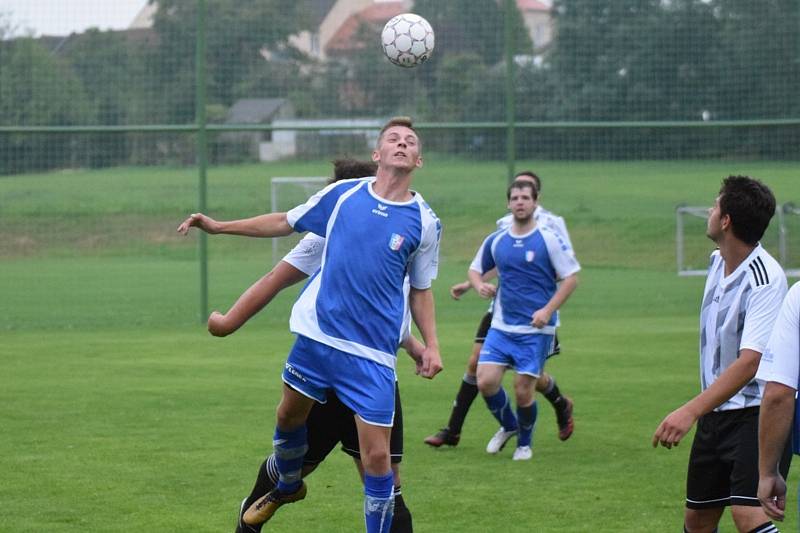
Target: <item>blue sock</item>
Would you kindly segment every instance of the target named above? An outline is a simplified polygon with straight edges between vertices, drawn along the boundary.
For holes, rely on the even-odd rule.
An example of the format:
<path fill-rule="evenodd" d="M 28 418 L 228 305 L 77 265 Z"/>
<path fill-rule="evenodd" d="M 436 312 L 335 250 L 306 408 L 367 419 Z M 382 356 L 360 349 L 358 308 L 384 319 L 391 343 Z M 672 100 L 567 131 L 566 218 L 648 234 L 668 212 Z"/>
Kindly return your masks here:
<path fill-rule="evenodd" d="M 393 516 L 394 504 L 394 493 L 393 472 L 390 470 L 386 475 L 377 477 L 365 473 L 364 482 L 365 501 L 364 506 L 366 529 L 367 533 L 388 533 L 390 530 Z"/>
<path fill-rule="evenodd" d="M 532 435 L 538 413 L 538 406 L 535 401 L 529 407 L 517 407 L 517 415 L 519 422 L 518 446 L 531 446 L 532 442 Z"/>
<path fill-rule="evenodd" d="M 308 448 L 305 424 L 298 429 L 291 431 L 282 431 L 276 427 L 273 443 L 275 456 L 279 477 L 277 487 L 281 492 L 290 493 L 297 491 L 301 485 L 303 459 Z"/>
<path fill-rule="evenodd" d="M 484 396 L 487 406 L 496 419 L 500 422 L 501 426 L 507 431 L 515 431 L 518 427 L 517 420 L 512 410 L 507 396 L 502 386 L 495 395 L 488 397 Z"/>

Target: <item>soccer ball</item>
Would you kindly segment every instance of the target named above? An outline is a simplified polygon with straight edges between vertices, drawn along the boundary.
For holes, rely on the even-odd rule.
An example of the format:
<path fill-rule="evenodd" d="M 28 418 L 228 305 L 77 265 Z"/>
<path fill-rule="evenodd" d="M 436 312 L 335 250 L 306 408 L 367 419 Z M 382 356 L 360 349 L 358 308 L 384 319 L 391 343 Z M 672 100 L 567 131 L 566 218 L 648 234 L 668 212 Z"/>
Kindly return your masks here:
<path fill-rule="evenodd" d="M 383 28 L 381 37 L 383 50 L 388 59 L 395 64 L 407 68 L 414 67 L 426 61 L 434 49 L 434 32 L 428 21 L 418 15 L 410 13 L 405 13 L 396 16 L 389 20 Z"/>

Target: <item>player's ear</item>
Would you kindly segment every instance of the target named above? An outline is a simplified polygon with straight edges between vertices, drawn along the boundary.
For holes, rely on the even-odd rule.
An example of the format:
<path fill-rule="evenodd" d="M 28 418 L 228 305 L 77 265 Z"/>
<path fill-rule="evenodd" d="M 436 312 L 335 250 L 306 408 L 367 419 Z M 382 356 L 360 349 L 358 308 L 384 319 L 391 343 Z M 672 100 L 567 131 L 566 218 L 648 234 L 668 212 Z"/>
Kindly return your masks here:
<path fill-rule="evenodd" d="M 419 156 L 417 159 L 415 167 L 420 168 L 423 166 L 423 160 L 422 156 Z"/>
<path fill-rule="evenodd" d="M 374 149 L 371 157 L 372 161 L 378 163 L 380 160 L 380 154 L 378 150 L 376 149 Z"/>

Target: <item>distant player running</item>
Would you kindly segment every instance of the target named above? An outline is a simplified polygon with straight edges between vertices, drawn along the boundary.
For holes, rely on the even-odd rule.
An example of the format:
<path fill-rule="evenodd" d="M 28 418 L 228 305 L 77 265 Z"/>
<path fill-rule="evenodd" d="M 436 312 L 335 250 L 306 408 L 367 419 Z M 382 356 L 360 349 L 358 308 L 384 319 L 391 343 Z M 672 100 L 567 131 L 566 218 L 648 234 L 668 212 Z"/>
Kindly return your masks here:
<path fill-rule="evenodd" d="M 730 506 L 733 520 L 739 531 L 771 533 L 777 530 L 760 506 L 757 496 L 758 482 L 758 418 L 764 385 L 755 376 L 787 287 L 786 277 L 780 265 L 759 243 L 775 211 L 776 200 L 769 188 L 757 180 L 742 176 L 730 176 L 724 180 L 707 220 L 707 235 L 720 248 L 712 253 L 700 311 L 700 370 L 701 392 L 665 417 L 653 434 L 652 443 L 669 449 L 678 444 L 697 422 L 687 473 L 684 530 L 691 533 L 716 531 L 725 507 Z M 787 447 L 783 454 L 781 469 L 784 478 L 789 465 L 790 451 Z"/>
<path fill-rule="evenodd" d="M 482 298 L 496 298 L 492 323 L 479 357 L 477 375 L 478 387 L 489 409 L 502 426 L 487 445 L 486 452 L 494 454 L 501 450 L 512 435 L 518 435 L 518 444 L 513 456 L 513 460 L 529 460 L 532 456 L 532 436 L 538 410 L 534 394 L 537 380 L 542 376 L 546 359 L 553 346 L 558 311 L 577 287 L 577 272 L 581 269 L 571 248 L 563 238 L 545 226 L 539 227 L 533 217 L 537 202 L 537 191 L 533 183 L 516 181 L 508 188 L 507 197 L 513 220 L 509 228 L 495 232 L 484 241 L 468 273 L 471 284 Z M 502 384 L 503 375 L 507 368 L 515 369 L 515 395 L 517 407 L 515 416 Z M 484 281 L 481 276 L 496 268 L 499 282 L 497 287 Z"/>
<path fill-rule="evenodd" d="M 269 272 L 245 291 L 227 313 L 212 312 L 208 321 L 208 329 L 214 336 L 226 336 L 236 331 L 253 316 L 264 308 L 280 291 L 305 279 L 319 269 L 325 239 L 309 233 Z M 312 473 L 340 442 L 344 452 L 353 457 L 361 475 L 363 475 L 357 431 L 353 418 L 353 413 L 332 392 L 325 404 L 315 403 L 306 422 L 309 448 L 305 455 L 302 471 L 303 478 Z M 395 418 L 391 434 L 390 447 L 392 467 L 394 475 L 394 514 L 390 533 L 412 533 L 412 516 L 402 495 L 399 468 L 403 453 L 403 421 L 399 390 L 397 387 L 396 396 Z M 243 514 L 251 505 L 275 488 L 278 482 L 276 458 L 274 452 L 263 461 L 259 468 L 256 481 L 250 495 L 242 501 L 235 533 L 260 533 L 263 524 L 248 525 L 244 520 Z M 373 176 L 378 168 L 374 162 L 339 159 L 334 162 L 334 177 L 329 184 L 342 180 Z M 402 342 L 407 351 L 417 362 L 424 346 L 410 335 Z"/>
<path fill-rule="evenodd" d="M 209 232 L 264 237 L 286 236 L 293 231 L 308 231 L 327 238 L 320 270 L 308 282 L 292 311 L 290 329 L 299 336 L 285 366 L 283 396 L 278 409 L 274 443 L 279 475 L 278 486 L 244 513 L 247 524 L 258 524 L 269 520 L 281 505 L 304 499 L 307 489 L 301 478 L 303 458 L 307 449 L 305 422 L 315 401 L 325 403 L 327 390 L 334 390 L 341 401 L 355 412 L 362 460 L 365 471 L 365 518 L 367 533 L 390 531 L 393 506 L 393 475 L 390 467 L 389 438 L 394 415 L 395 379 L 395 352 L 402 334 L 405 300 L 403 281 L 407 273 L 411 287 L 407 303 L 426 346 L 421 355 L 420 375 L 432 379 L 441 369 L 431 283 L 437 272 L 441 224 L 419 194 L 410 191 L 411 173 L 422 164 L 419 139 L 409 119 L 393 119 L 381 130 L 372 159 L 379 164 L 375 179 L 350 180 L 330 185 L 288 213 L 273 213 L 239 221 L 217 222 L 195 213 L 178 228 L 184 234 L 194 225 Z"/>
<path fill-rule="evenodd" d="M 454 402 L 448 424 L 435 434 L 425 438 L 424 442 L 430 446 L 439 447 L 443 445 L 456 446 L 460 440 L 463 425 L 467 414 L 478 392 L 477 379 L 477 367 L 479 355 L 492 321 L 492 312 L 494 305 L 494 300 L 479 325 L 465 373 Z M 536 391 L 541 393 L 551 404 L 555 410 L 559 439 L 563 441 L 568 439 L 574 431 L 573 402 L 569 397 L 562 395 L 554 377 L 544 371 L 536 382 Z M 537 225 L 549 228 L 556 233 L 572 248 L 568 232 L 563 218 L 543 208 L 538 202 L 533 215 Z M 527 181 L 534 184 L 541 198 L 541 178 L 533 172 L 526 169 L 515 176 L 514 181 Z M 450 287 L 450 295 L 457 300 L 472 287 L 468 280 Z M 509 214 L 497 220 L 497 230 L 510 228 L 514 216 Z M 556 334 L 552 356 L 560 352 L 558 335 Z M 491 279 L 493 273 L 488 273 L 483 280 Z"/>

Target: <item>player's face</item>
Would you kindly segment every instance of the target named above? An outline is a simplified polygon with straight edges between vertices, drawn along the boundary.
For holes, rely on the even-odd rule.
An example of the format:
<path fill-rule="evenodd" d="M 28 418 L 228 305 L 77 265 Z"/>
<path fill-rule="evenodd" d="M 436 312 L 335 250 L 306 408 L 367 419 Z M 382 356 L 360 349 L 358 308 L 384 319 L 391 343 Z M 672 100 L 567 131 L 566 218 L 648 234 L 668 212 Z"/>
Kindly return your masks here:
<path fill-rule="evenodd" d="M 707 235 L 712 241 L 718 242 L 719 238 L 721 237 L 723 224 L 722 217 L 720 210 L 720 200 L 718 196 L 715 200 L 714 205 L 709 210 L 709 214 L 707 222 Z"/>
<path fill-rule="evenodd" d="M 534 200 L 531 189 L 527 187 L 522 188 L 513 188 L 510 193 L 508 207 L 516 222 L 526 222 L 530 220 L 537 205 L 536 200 Z"/>
<path fill-rule="evenodd" d="M 412 129 L 402 126 L 393 126 L 385 131 L 377 148 L 373 152 L 373 160 L 378 163 L 380 167 L 397 169 L 410 172 L 415 168 L 422 166 L 422 159 L 420 153 L 419 139 Z"/>

